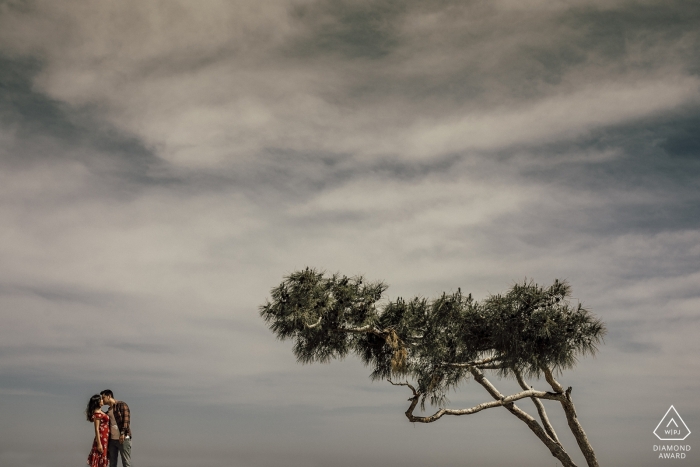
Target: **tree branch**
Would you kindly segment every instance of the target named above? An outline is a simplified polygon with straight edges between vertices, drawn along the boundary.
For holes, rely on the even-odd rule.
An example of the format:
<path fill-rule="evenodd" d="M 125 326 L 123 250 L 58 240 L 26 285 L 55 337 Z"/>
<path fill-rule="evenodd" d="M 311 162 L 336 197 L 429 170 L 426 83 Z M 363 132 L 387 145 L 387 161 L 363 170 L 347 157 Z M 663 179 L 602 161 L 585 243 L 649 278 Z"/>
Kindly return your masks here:
<path fill-rule="evenodd" d="M 558 438 L 554 429 L 549 420 L 545 410 L 544 406 L 540 400 L 535 397 L 530 398 L 533 402 L 538 412 L 540 419 L 545 430 L 550 437 L 556 442 L 561 445 L 561 443 Z M 523 379 L 523 378 L 519 370 L 512 369 L 520 386 L 525 390 L 529 388 Z"/>
<path fill-rule="evenodd" d="M 391 384 L 395 386 L 406 386 L 411 389 L 412 392 L 414 397 L 416 397 L 420 396 L 420 395 L 413 385 L 409 384 L 407 381 L 403 383 L 395 383 L 390 379 L 388 377 L 387 381 Z"/>
<path fill-rule="evenodd" d="M 379 330 L 371 325 L 365 325 L 365 326 L 353 328 L 340 328 L 335 329 L 335 332 L 341 332 L 354 333 L 358 334 L 365 333 L 373 334 L 381 337 L 385 337 L 387 335 L 387 331 Z M 312 329 L 320 325 L 324 317 L 321 315 L 316 323 L 312 324 L 305 323 L 305 327 L 308 329 Z"/>
<path fill-rule="evenodd" d="M 543 365 L 542 369 L 547 381 L 556 392 L 564 396 L 559 399 L 565 413 L 569 427 L 577 442 L 584 456 L 589 467 L 599 467 L 595 453 L 581 425 L 578 420 L 576 412 L 571 395 L 572 388 L 570 386 L 565 392 L 562 385 L 557 382 L 553 376 L 551 369 Z"/>
<path fill-rule="evenodd" d="M 564 467 L 576 467 L 576 465 L 560 444 L 550 437 L 534 418 L 512 403 L 504 404 L 504 407 L 519 419 L 524 422 L 547 447 L 553 456 L 557 458 L 562 463 Z M 471 367 L 470 370 L 475 380 L 485 388 L 495 399 L 501 400 L 505 398 L 484 376 L 482 372 L 476 367 Z M 560 398 L 561 394 L 555 395 Z"/>
<path fill-rule="evenodd" d="M 370 325 L 365 325 L 365 326 L 357 328 L 338 328 L 339 331 L 341 331 L 353 333 L 365 333 L 367 332 L 378 333 L 379 331 L 375 329 Z"/>
<path fill-rule="evenodd" d="M 562 393 L 564 392 L 564 388 L 554 379 L 552 372 L 548 367 L 542 365 L 542 369 L 545 376 L 546 381 L 548 382 L 555 392 Z"/>
<path fill-rule="evenodd" d="M 316 323 L 312 324 L 305 323 L 305 327 L 308 329 L 311 329 L 317 327 L 322 322 L 323 316 L 324 315 L 321 315 Z"/>
<path fill-rule="evenodd" d="M 467 368 L 475 366 L 481 367 L 483 365 L 494 362 L 501 359 L 498 357 L 491 357 L 480 360 L 472 362 L 464 363 L 455 363 L 443 362 L 444 365 L 454 367 Z M 496 368 L 486 368 L 489 369 L 498 369 Z"/>
<path fill-rule="evenodd" d="M 557 400 L 560 396 L 556 394 L 539 391 L 531 389 L 496 400 L 479 404 L 470 408 L 464 409 L 441 409 L 432 415 L 423 417 L 413 415 L 413 410 L 406 413 L 410 422 L 431 423 L 440 419 L 445 415 L 452 415 L 457 416 L 474 414 L 486 409 L 503 406 L 511 404 L 517 400 L 530 397 L 537 398 L 541 398 Z M 414 397 L 418 398 L 419 394 L 414 389 Z M 397 385 L 408 385 L 406 384 L 394 384 Z M 411 407 L 415 408 L 415 404 Z"/>

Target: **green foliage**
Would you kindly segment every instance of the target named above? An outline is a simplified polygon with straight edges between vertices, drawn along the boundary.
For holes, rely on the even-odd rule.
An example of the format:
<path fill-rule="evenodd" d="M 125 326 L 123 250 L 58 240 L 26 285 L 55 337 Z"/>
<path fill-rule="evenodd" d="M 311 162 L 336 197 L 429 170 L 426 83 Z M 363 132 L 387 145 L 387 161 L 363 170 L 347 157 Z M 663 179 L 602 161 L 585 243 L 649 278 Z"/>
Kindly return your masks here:
<path fill-rule="evenodd" d="M 352 351 L 372 369 L 371 378 L 376 379 L 412 377 L 424 403 L 427 397 L 432 404 L 443 404 L 447 392 L 469 378 L 468 363 L 492 359 L 481 367 L 497 369 L 502 376 L 513 376 L 515 370 L 530 376 L 540 376 L 543 366 L 556 371 L 572 368 L 580 355 L 594 354 L 605 333 L 605 325 L 579 304 L 573 307 L 570 303 L 571 290 L 567 283 L 556 281 L 548 289 L 529 282 L 517 283 L 506 294 L 489 296 L 480 303 L 460 292 L 445 294 L 432 301 L 421 298 L 379 302 L 387 287 L 383 282 L 368 283 L 361 277 L 348 277 L 335 274 L 327 277 L 322 273 L 308 268 L 290 275 L 277 287 L 272 289 L 270 301 L 260 307 L 260 313 L 277 337 L 294 341 L 294 352 L 300 363 L 327 362 L 333 358 L 342 358 Z"/>
<path fill-rule="evenodd" d="M 271 292 L 271 300 L 260 309 L 261 316 L 270 324 L 270 329 L 281 339 L 292 339 L 294 343 L 294 353 L 299 361 L 304 363 L 317 362 L 327 362 L 333 358 L 344 358 L 350 350 L 357 350 L 356 341 L 360 335 L 349 334 L 340 330 L 375 324 L 377 317 L 376 303 L 387 288 L 383 283 L 365 283 L 361 277 L 351 278 L 335 275 L 327 278 L 322 274 L 308 268 L 304 270 L 293 273 Z"/>
<path fill-rule="evenodd" d="M 571 287 L 565 282 L 555 281 L 551 287 L 544 288 L 532 283 L 515 284 L 506 294 L 491 296 L 484 301 L 484 307 L 489 317 L 491 345 L 504 366 L 504 371 L 515 368 L 531 376 L 539 376 L 543 367 L 560 371 L 571 368 L 576 364 L 578 355 L 595 354 L 605 332 L 605 325 L 581 305 L 570 306 Z"/>

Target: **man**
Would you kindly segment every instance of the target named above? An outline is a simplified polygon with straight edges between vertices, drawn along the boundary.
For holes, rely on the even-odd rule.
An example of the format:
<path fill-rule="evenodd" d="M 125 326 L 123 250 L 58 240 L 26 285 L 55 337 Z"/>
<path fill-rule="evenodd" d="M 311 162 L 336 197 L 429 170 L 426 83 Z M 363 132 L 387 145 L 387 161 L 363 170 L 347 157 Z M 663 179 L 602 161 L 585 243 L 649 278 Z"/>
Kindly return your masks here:
<path fill-rule="evenodd" d="M 131 442 L 130 411 L 128 406 L 125 402 L 115 400 L 112 390 L 106 389 L 99 394 L 103 397 L 103 402 L 110 406 L 107 414 L 110 419 L 110 437 L 108 445 L 108 455 L 110 467 L 117 467 L 118 457 L 121 454 L 122 467 L 130 467 L 131 463 Z"/>

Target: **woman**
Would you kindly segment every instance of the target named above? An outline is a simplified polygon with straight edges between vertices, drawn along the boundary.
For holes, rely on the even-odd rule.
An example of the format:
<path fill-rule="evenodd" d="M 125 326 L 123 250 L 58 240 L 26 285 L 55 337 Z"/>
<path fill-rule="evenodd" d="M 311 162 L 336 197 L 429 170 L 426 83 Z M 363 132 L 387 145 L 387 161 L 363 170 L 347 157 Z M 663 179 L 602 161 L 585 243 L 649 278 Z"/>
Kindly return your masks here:
<path fill-rule="evenodd" d="M 103 404 L 101 395 L 93 395 L 88 403 L 86 410 L 87 421 L 94 422 L 95 434 L 93 445 L 87 460 L 87 464 L 91 467 L 108 467 L 108 462 L 107 449 L 109 437 L 109 416 L 100 410 Z"/>

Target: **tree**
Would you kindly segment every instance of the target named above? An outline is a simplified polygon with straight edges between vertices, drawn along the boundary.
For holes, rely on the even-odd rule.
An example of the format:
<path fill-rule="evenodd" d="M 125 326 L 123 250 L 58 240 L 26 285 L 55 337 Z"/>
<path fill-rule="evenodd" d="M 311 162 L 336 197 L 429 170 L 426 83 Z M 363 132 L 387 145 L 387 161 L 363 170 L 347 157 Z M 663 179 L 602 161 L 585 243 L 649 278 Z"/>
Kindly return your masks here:
<path fill-rule="evenodd" d="M 571 289 L 567 283 L 558 280 L 546 288 L 527 281 L 514 285 L 506 294 L 490 296 L 479 302 L 459 290 L 430 301 L 424 298 L 381 300 L 387 286 L 382 282 L 366 282 L 363 277 L 349 277 L 336 274 L 330 275 L 308 268 L 288 275 L 279 286 L 272 289 L 270 300 L 260 307 L 260 314 L 280 340 L 294 340 L 293 352 L 301 363 L 325 362 L 354 353 L 372 369 L 371 379 L 387 379 L 391 384 L 406 387 L 411 391 L 410 404 L 405 414 L 410 422 L 432 423 L 448 415 L 467 415 L 496 407 L 503 407 L 526 424 L 564 466 L 575 467 L 549 420 L 542 400 L 558 401 L 563 408 L 568 424 L 589 467 L 598 467 L 596 456 L 578 419 L 571 394 L 572 388 L 565 389 L 554 377 L 575 365 L 579 356 L 594 355 L 605 333 L 605 325 L 579 304 L 575 307 L 570 303 Z M 463 409 L 446 409 L 446 394 L 460 383 L 471 378 L 481 385 L 493 399 L 475 406 Z M 514 378 L 523 390 L 515 394 L 505 396 L 485 377 L 485 372 L 494 372 L 501 377 Z M 538 413 L 539 422 L 514 403 L 527 398 L 532 400 Z M 524 378 L 542 378 L 551 386 L 551 391 L 535 390 Z M 431 415 L 423 416 L 413 414 L 418 404 L 425 410 L 426 401 L 439 409 Z"/>

